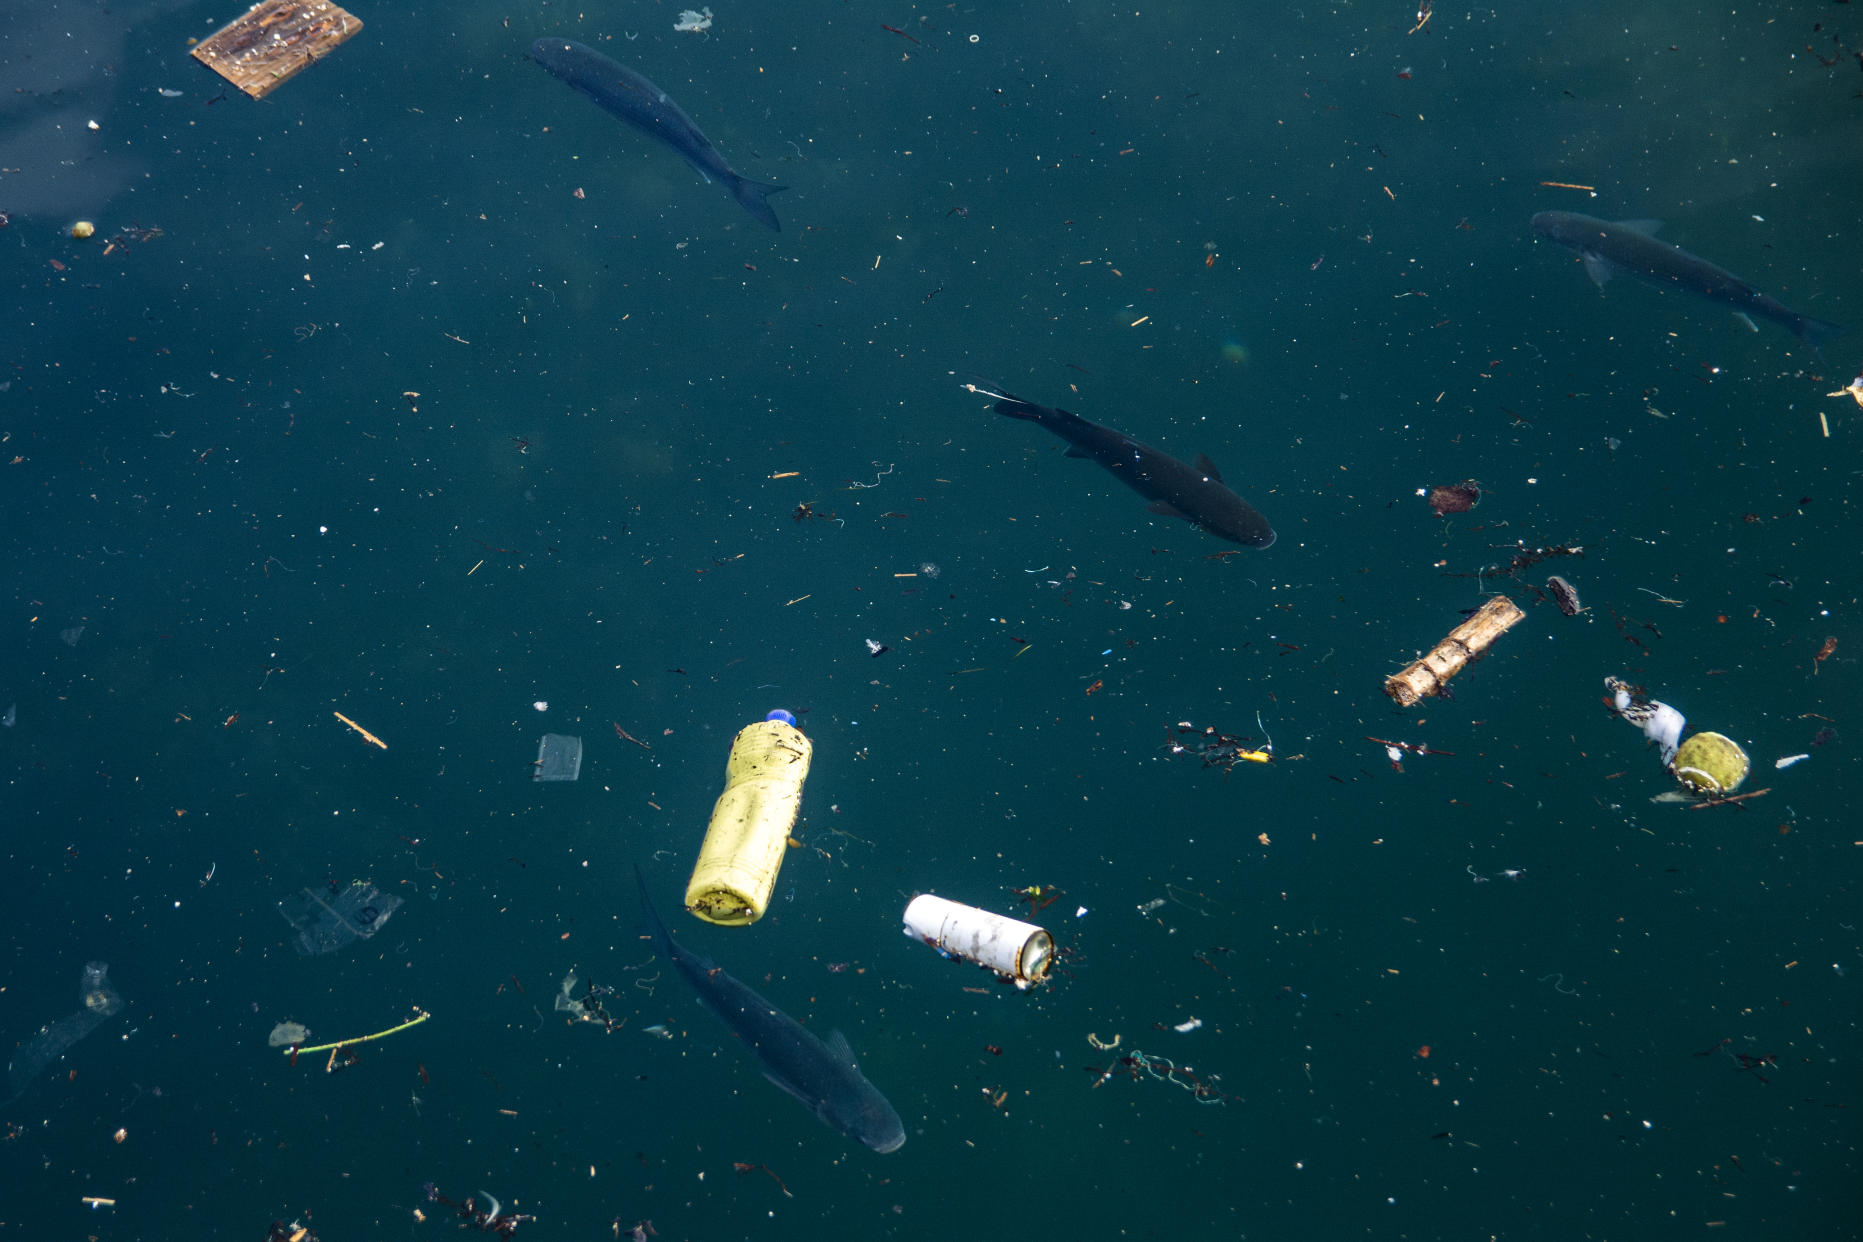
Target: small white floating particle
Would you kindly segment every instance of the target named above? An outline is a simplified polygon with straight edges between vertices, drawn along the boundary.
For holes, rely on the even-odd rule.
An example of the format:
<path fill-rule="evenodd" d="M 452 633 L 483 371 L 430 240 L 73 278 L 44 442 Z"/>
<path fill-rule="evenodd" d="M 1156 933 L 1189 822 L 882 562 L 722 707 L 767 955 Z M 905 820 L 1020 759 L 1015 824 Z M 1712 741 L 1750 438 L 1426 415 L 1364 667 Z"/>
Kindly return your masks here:
<path fill-rule="evenodd" d="M 1080 918 L 1086 916 L 1088 912 L 1088 908 L 1083 905 L 1078 907 L 1076 913 L 1076 918 Z"/>
<path fill-rule="evenodd" d="M 1203 1024 L 1202 1020 L 1193 1016 L 1184 1022 L 1174 1025 L 1173 1030 L 1179 1033 L 1188 1033 L 1201 1028 Z"/>
<path fill-rule="evenodd" d="M 157 88 L 159 94 L 164 97 L 169 98 L 179 98 L 183 96 L 184 91 L 167 88 Z"/>
<path fill-rule="evenodd" d="M 378 241 L 371 246 L 371 251 L 378 251 L 385 246 L 385 242 Z"/>
<path fill-rule="evenodd" d="M 1782 770 L 1812 757 L 1808 754 L 1798 754 L 1781 758 L 1775 761 L 1775 768 Z"/>
<path fill-rule="evenodd" d="M 100 130 L 100 124 L 94 120 L 87 121 L 87 127 L 94 132 Z"/>
<path fill-rule="evenodd" d="M 549 707 L 548 701 L 539 700 L 533 702 L 532 706 L 535 711 L 540 712 L 546 712 Z"/>

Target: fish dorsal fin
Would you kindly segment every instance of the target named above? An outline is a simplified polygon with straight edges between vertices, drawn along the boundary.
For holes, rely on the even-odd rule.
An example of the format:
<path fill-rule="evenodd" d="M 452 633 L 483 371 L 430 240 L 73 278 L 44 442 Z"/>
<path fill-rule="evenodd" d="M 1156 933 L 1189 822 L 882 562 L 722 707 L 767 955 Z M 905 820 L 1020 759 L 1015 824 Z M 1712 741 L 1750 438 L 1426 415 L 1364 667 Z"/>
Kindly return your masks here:
<path fill-rule="evenodd" d="M 1655 236 L 1663 226 L 1663 221 L 1656 219 L 1630 219 L 1618 222 L 1620 226 L 1648 236 Z"/>
<path fill-rule="evenodd" d="M 1215 464 L 1206 454 L 1199 452 L 1194 459 L 1193 465 L 1200 473 L 1219 483 L 1223 482 L 1220 472 Z"/>
<path fill-rule="evenodd" d="M 858 1069 L 854 1055 L 848 1042 L 843 1033 L 836 1029 L 831 1031 L 825 1045 L 835 1060 L 851 1069 Z"/>

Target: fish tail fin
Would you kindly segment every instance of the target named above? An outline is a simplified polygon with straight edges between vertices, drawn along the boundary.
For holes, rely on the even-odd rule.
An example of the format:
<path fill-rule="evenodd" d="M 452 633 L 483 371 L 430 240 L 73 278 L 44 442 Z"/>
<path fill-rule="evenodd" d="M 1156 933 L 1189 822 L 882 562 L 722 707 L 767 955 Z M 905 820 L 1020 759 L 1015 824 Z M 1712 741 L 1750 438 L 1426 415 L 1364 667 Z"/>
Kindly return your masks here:
<path fill-rule="evenodd" d="M 643 929 L 651 940 L 656 951 L 665 957 L 672 957 L 670 934 L 658 914 L 649 896 L 640 867 L 636 862 L 634 870 L 642 906 Z"/>
<path fill-rule="evenodd" d="M 1800 314 L 1793 329 L 1798 337 L 1815 350 L 1821 351 L 1824 344 L 1842 335 L 1846 331 L 1843 325 L 1806 316 Z"/>
<path fill-rule="evenodd" d="M 786 186 L 738 177 L 731 186 L 732 195 L 748 213 L 771 230 L 781 232 L 781 225 L 767 200 L 768 196 L 786 190 Z"/>

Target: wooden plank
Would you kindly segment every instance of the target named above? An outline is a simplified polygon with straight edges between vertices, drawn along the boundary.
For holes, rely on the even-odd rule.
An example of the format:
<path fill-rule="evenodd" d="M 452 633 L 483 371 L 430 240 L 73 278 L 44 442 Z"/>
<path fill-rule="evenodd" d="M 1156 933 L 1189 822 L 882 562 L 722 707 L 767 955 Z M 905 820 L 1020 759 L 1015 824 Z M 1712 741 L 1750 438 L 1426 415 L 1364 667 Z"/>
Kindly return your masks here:
<path fill-rule="evenodd" d="M 362 21 L 330 0 L 264 0 L 193 48 L 192 56 L 253 98 L 261 98 L 363 29 Z"/>

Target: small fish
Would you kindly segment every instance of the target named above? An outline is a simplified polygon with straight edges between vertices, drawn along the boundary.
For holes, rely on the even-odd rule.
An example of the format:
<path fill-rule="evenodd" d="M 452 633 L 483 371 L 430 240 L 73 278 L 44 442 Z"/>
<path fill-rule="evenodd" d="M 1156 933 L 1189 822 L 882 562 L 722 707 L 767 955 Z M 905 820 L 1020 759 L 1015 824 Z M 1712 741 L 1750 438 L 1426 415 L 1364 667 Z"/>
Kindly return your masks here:
<path fill-rule="evenodd" d="M 780 231 L 780 223 L 766 199 L 787 187 L 745 178 L 736 173 L 695 123 L 666 93 L 637 72 L 580 43 L 553 37 L 536 39 L 530 50 L 531 59 L 627 124 L 674 150 L 709 183 L 714 176 L 751 216 L 773 231 Z"/>
<path fill-rule="evenodd" d="M 1149 508 L 1152 513 L 1182 518 L 1218 538 L 1264 550 L 1274 543 L 1277 535 L 1263 516 L 1225 484 L 1214 463 L 1202 453 L 1189 463 L 1062 409 L 1040 406 L 1008 394 L 970 385 L 969 390 L 996 399 L 995 412 L 1008 417 L 1036 423 L 1069 444 L 1066 456 L 1095 461 L 1151 503 Z"/>
<path fill-rule="evenodd" d="M 663 1024 L 654 1024 L 654 1025 L 643 1028 L 643 1034 L 666 1040 L 674 1039 L 674 1033 Z"/>
<path fill-rule="evenodd" d="M 1734 308 L 1737 313 L 1755 315 L 1785 327 L 1814 349 L 1844 332 L 1844 326 L 1797 313 L 1734 274 L 1655 236 L 1662 222 L 1654 220 L 1608 221 L 1576 213 L 1549 211 L 1532 216 L 1531 226 L 1535 233 L 1577 252 L 1591 280 L 1601 287 L 1611 276 L 1622 272 L 1659 288 L 1673 287 Z"/>
<path fill-rule="evenodd" d="M 904 1144 L 908 1136 L 895 1109 L 862 1073 L 843 1034 L 833 1030 L 825 1042 L 707 958 L 686 949 L 673 940 L 648 899 L 644 879 L 635 868 L 646 924 L 655 948 L 697 992 L 702 1002 L 730 1028 L 769 1080 L 799 1101 L 819 1120 L 880 1153 L 891 1153 Z"/>

